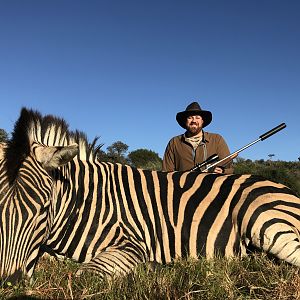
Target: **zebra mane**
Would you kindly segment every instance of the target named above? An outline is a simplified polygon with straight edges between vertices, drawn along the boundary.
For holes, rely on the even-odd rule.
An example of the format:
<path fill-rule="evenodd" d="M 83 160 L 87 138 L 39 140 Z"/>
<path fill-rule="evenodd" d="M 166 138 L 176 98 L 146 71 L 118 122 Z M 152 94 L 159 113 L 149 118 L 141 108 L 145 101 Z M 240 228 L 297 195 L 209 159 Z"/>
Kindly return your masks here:
<path fill-rule="evenodd" d="M 5 153 L 6 163 L 6 168 L 10 182 L 14 181 L 17 175 L 20 166 L 24 160 L 30 153 L 30 146 L 34 141 L 47 146 L 65 146 L 76 142 L 79 146 L 79 159 L 90 160 L 95 159 L 102 145 L 96 146 L 97 136 L 92 143 L 89 143 L 85 134 L 79 130 L 73 131 L 69 130 L 69 126 L 64 119 L 49 115 L 42 116 L 39 112 L 31 109 L 23 108 L 22 107 L 19 119 L 16 121 L 11 139 L 8 141 Z"/>

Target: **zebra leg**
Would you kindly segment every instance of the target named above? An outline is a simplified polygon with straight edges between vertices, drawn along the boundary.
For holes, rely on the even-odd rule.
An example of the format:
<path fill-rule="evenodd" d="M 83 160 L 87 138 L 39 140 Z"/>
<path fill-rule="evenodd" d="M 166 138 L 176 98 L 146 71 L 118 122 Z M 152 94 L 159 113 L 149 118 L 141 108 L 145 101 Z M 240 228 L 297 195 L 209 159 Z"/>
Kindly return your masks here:
<path fill-rule="evenodd" d="M 268 253 L 293 265 L 300 266 L 300 248 L 299 231 L 293 226 L 289 224 L 285 223 L 275 223 L 265 228 L 261 228 L 261 230 L 256 232 L 252 235 L 252 244 L 256 247 L 263 250 Z"/>
<path fill-rule="evenodd" d="M 95 256 L 92 260 L 87 263 L 83 264 L 81 268 L 76 272 L 77 277 L 86 271 L 91 271 L 99 274 L 102 278 L 105 277 L 110 278 L 113 276 L 119 276 L 128 273 L 134 269 L 138 264 L 146 262 L 146 254 L 141 247 L 137 247 L 137 244 L 128 244 L 126 245 L 116 246 L 108 248 L 104 251 Z"/>

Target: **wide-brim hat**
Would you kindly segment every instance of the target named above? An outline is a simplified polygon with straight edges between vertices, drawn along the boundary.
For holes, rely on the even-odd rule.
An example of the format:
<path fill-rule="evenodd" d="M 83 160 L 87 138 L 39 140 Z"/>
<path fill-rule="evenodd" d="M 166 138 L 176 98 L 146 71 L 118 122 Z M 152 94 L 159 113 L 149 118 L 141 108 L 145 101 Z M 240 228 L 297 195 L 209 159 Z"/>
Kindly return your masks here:
<path fill-rule="evenodd" d="M 212 120 L 212 114 L 211 112 L 206 110 L 202 110 L 200 106 L 197 102 L 193 102 L 186 107 L 186 110 L 178 113 L 177 112 L 176 119 L 180 126 L 186 129 L 186 123 L 187 117 L 191 116 L 192 115 L 199 115 L 202 117 L 203 121 L 203 128 L 210 124 Z"/>

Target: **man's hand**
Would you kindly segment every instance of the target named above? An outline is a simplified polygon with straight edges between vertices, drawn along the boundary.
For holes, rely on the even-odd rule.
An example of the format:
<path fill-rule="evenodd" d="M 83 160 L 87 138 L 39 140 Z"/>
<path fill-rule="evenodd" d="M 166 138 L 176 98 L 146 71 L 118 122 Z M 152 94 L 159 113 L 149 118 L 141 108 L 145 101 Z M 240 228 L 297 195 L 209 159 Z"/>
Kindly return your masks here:
<path fill-rule="evenodd" d="M 215 167 L 213 171 L 214 173 L 223 174 L 224 173 L 224 169 L 220 167 L 216 166 L 218 167 Z"/>

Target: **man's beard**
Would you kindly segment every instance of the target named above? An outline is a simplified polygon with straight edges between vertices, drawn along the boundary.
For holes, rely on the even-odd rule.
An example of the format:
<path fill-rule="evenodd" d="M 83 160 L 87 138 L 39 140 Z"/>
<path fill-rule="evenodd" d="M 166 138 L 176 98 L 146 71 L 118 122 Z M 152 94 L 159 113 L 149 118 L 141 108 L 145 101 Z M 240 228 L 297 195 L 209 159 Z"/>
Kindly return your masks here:
<path fill-rule="evenodd" d="M 186 128 L 188 129 L 187 130 L 190 135 L 194 136 L 201 132 L 202 128 L 201 127 L 196 125 L 197 124 L 192 124 Z M 195 125 L 197 126 L 192 126 Z"/>

